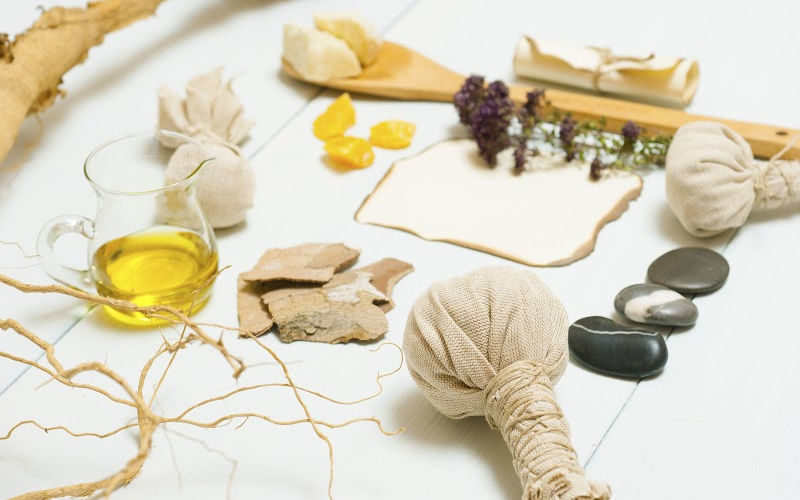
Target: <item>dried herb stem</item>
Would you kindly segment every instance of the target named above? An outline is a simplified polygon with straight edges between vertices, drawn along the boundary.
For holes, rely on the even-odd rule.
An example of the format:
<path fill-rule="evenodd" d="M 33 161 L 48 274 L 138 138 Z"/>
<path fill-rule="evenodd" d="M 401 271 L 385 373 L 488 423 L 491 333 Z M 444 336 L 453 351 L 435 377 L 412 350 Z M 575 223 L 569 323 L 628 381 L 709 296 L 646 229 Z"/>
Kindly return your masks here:
<path fill-rule="evenodd" d="M 617 135 L 604 131 L 605 123 L 604 119 L 580 121 L 552 107 L 543 90 L 537 89 L 528 93 L 526 102 L 518 107 L 511 101 L 507 86 L 501 81 L 495 81 L 486 86 L 483 77 L 474 75 L 466 79 L 462 87 L 454 96 L 454 103 L 461 123 L 467 126 L 476 142 L 481 156 L 490 167 L 496 166 L 498 154 L 509 148 L 513 149 L 514 173 L 521 173 L 526 170 L 529 159 L 546 151 L 563 154 L 566 161 L 578 160 L 590 163 L 590 178 L 597 181 L 607 172 L 613 170 L 631 171 L 657 165 L 663 165 L 671 138 L 660 135 L 649 137 L 645 130 L 632 121 L 627 122 Z M 543 114 L 544 109 L 550 110 L 547 114 Z"/>

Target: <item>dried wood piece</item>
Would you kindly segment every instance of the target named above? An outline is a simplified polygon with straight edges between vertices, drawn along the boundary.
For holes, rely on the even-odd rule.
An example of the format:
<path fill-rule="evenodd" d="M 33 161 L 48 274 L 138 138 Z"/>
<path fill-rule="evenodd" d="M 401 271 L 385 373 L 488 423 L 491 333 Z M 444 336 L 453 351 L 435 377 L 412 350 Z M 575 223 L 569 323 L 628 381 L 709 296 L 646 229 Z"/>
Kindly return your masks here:
<path fill-rule="evenodd" d="M 261 295 L 261 301 L 265 306 L 278 300 L 300 293 L 305 293 L 309 291 L 321 289 L 320 284 L 302 283 L 287 283 L 286 286 L 270 290 Z"/>
<path fill-rule="evenodd" d="M 329 283 L 320 287 L 316 285 L 291 283 L 283 287 L 267 291 L 261 297 L 262 303 L 266 305 L 295 294 L 306 293 L 314 289 L 329 288 L 342 284 L 342 279 L 356 273 L 369 274 L 370 282 L 375 289 L 374 294 L 385 296 L 385 300 L 377 302 L 385 313 L 389 311 L 395 306 L 391 296 L 394 285 L 403 277 L 412 272 L 414 268 L 411 264 L 392 258 L 386 258 L 372 264 L 347 272 L 335 275 Z"/>
<path fill-rule="evenodd" d="M 239 317 L 241 328 L 259 336 L 277 323 L 281 341 L 306 340 L 333 343 L 346 342 L 350 340 L 371 340 L 381 337 L 389 329 L 384 313 L 394 307 L 389 295 L 398 280 L 413 270 L 413 266 L 397 259 L 387 258 L 355 270 L 337 273 L 353 264 L 360 253 L 340 243 L 336 244 L 306 244 L 284 249 L 272 249 L 265 252 L 253 270 L 240 275 L 238 290 Z"/>
<path fill-rule="evenodd" d="M 270 329 L 274 324 L 271 316 L 267 308 L 261 301 L 261 296 L 263 292 L 262 287 L 259 283 L 249 282 L 245 281 L 240 275 L 237 282 L 237 301 L 238 315 L 240 328 L 248 331 L 255 335 L 260 335 Z M 240 336 L 249 336 L 245 333 L 240 333 Z"/>
<path fill-rule="evenodd" d="M 371 282 L 372 278 L 372 273 L 354 270 L 335 275 L 329 283 L 323 285 L 322 289 L 331 300 L 344 302 L 355 303 L 359 301 L 358 291 L 365 291 L 374 297 L 374 303 L 384 303 L 389 301 L 388 297 L 374 286 Z"/>
<path fill-rule="evenodd" d="M 279 288 L 271 289 L 261 296 L 262 303 L 266 305 L 290 296 L 321 290 L 331 292 L 333 300 L 339 300 L 354 303 L 358 301 L 355 291 L 364 290 L 378 297 L 378 303 L 385 303 L 390 300 L 384 293 L 371 284 L 372 273 L 355 270 L 337 274 L 327 283 L 320 286 L 315 284 L 301 283 L 287 283 Z"/>
<path fill-rule="evenodd" d="M 389 330 L 384 311 L 374 303 L 388 303 L 388 298 L 370 283 L 371 275 L 365 272 L 352 272 L 338 274 L 331 282 L 320 288 L 292 294 L 270 303 L 268 309 L 278 327 L 280 340 L 287 343 L 297 340 L 332 343 L 347 342 L 351 340 L 374 340 L 384 335 Z"/>
<path fill-rule="evenodd" d="M 271 249 L 264 253 L 252 270 L 240 275 L 244 280 L 265 282 L 281 280 L 295 282 L 318 283 L 328 283 L 335 273 L 352 265 L 358 258 L 360 251 L 348 247 L 343 244 L 310 243 L 282 249 Z"/>
<path fill-rule="evenodd" d="M 354 270 L 354 272 L 369 272 L 372 276 L 371 281 L 372 285 L 385 295 L 389 300 L 385 303 L 379 306 L 384 312 L 388 312 L 394 307 L 394 303 L 391 297 L 394 286 L 399 280 L 413 271 L 414 267 L 409 263 L 393 258 L 385 258 L 374 263 Z"/>
<path fill-rule="evenodd" d="M 27 115 L 47 109 L 58 96 L 65 93 L 59 87 L 66 72 L 86 59 L 90 48 L 101 43 L 107 34 L 153 14 L 164 0 L 106 0 L 89 2 L 86 8 L 71 8 L 55 7 L 43 11 L 38 20 L 25 32 L 17 36 L 10 44 L 6 35 L 0 36 L 0 109 L 4 115 L 0 127 L 0 162 L 4 159 L 14 142 L 23 120 Z"/>

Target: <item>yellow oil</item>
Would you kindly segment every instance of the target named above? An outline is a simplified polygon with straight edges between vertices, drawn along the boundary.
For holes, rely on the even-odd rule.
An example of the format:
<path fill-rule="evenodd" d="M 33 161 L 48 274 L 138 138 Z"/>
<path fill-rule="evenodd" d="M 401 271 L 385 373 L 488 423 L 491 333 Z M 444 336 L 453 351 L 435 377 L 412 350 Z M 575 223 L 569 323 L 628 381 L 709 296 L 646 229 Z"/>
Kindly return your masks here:
<path fill-rule="evenodd" d="M 170 232 L 164 231 L 131 235 L 107 242 L 96 251 L 92 260 L 92 272 L 97 290 L 100 295 L 126 300 L 140 306 L 167 305 L 191 314 L 203 306 L 208 299 L 213 275 L 217 272 L 218 256 L 200 236 L 190 232 Z M 138 312 L 123 312 L 106 306 L 106 311 L 115 319 L 131 324 L 158 324 L 166 321 L 150 318 Z"/>

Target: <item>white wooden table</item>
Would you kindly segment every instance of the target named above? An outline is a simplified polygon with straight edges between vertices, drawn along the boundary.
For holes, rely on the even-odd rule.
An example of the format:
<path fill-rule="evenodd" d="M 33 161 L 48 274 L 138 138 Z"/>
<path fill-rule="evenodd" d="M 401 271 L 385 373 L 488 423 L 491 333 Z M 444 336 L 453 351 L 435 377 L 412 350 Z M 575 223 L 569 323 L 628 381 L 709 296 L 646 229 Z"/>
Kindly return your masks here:
<path fill-rule="evenodd" d="M 451 245 L 424 241 L 407 233 L 355 223 L 354 211 L 395 159 L 410 155 L 439 140 L 463 132 L 450 105 L 355 97 L 358 121 L 353 133 L 365 135 L 371 123 L 394 117 L 416 122 L 419 131 L 411 148 L 397 152 L 378 150 L 375 164 L 367 170 L 342 173 L 327 167 L 309 125 L 337 94 L 288 80 L 278 71 L 283 23 L 310 23 L 312 12 L 344 9 L 363 13 L 379 25 L 387 38 L 409 46 L 458 71 L 512 80 L 511 58 L 518 35 L 529 33 L 593 44 L 694 56 L 701 61 L 701 83 L 692 112 L 798 127 L 800 38 L 796 33 L 800 3 L 790 1 L 730 2 L 593 2 L 438 0 L 356 1 L 170 0 L 151 18 L 112 35 L 64 80 L 69 96 L 42 115 L 43 135 L 22 168 L 23 145 L 35 139 L 39 126 L 29 118 L 11 156 L 0 167 L 0 240 L 20 242 L 30 253 L 43 222 L 60 213 L 93 214 L 95 199 L 80 170 L 85 154 L 106 137 L 155 126 L 157 85 L 167 83 L 181 89 L 189 77 L 223 64 L 257 126 L 244 148 L 258 172 L 257 202 L 245 225 L 218 233 L 221 262 L 233 266 L 218 278 L 211 302 L 197 317 L 235 326 L 235 275 L 251 266 L 264 249 L 310 241 L 341 241 L 361 249 L 364 264 L 389 255 L 412 262 L 417 270 L 398 285 L 386 340 L 400 344 L 407 312 L 416 296 L 435 280 L 504 260 Z M 619 499 L 798 498 L 800 456 L 800 337 L 796 319 L 800 268 L 800 212 L 756 217 L 736 234 L 700 242 L 683 231 L 666 207 L 662 172 L 647 173 L 642 197 L 600 233 L 594 254 L 568 267 L 535 270 L 564 301 L 572 320 L 591 314 L 611 314 L 614 294 L 625 285 L 643 281 L 648 263 L 665 251 L 680 245 L 706 245 L 721 251 L 732 265 L 729 281 L 720 291 L 696 300 L 701 317 L 694 328 L 669 335 L 670 359 L 662 375 L 639 383 L 598 375 L 571 363 L 556 393 L 571 423 L 574 444 L 591 477 L 608 481 Z M 315 416 L 334 421 L 374 414 L 389 428 L 405 426 L 405 434 L 386 438 L 368 423 L 330 431 L 336 459 L 336 499 L 516 499 L 522 493 L 503 440 L 479 418 L 453 422 L 435 413 L 404 370 L 384 380 L 384 394 L 361 405 L 343 407 L 306 397 Z M 253 421 L 207 431 L 175 426 L 156 432 L 154 450 L 138 478 L 114 498 L 191 499 L 224 498 L 233 458 L 237 462 L 232 498 L 322 499 L 327 495 L 327 450 L 306 425 L 281 427 Z M 132 379 L 169 330 L 127 331 L 76 301 L 52 296 L 31 297 L 0 288 L 0 317 L 13 317 L 52 342 L 65 365 L 100 359 Z M 99 479 L 119 469 L 136 451 L 136 434 L 124 432 L 105 440 L 43 432 L 31 427 L 0 443 L 0 498 L 36 489 Z M 104 431 L 130 421 L 133 415 L 95 396 L 49 383 L 43 374 L 2 360 L 0 364 L 0 436 L 17 421 L 33 417 L 46 425 L 67 425 L 78 431 Z M 342 399 L 357 399 L 375 391 L 374 375 L 395 368 L 399 353 L 388 346 L 374 353 L 365 345 L 282 344 L 269 334 L 265 339 L 288 363 L 297 383 Z M 199 347 L 182 352 L 157 402 L 168 413 L 233 386 L 228 367 L 210 349 Z M 204 418 L 249 407 L 288 420 L 301 414 L 286 389 L 272 388 L 229 400 L 197 415 Z M 50 281 L 37 267 L 14 269 L 28 263 L 13 246 L 0 245 L 0 272 L 40 284 Z M 0 4 L 0 31 L 19 32 L 37 16 L 35 4 L 7 1 Z M 275 364 L 249 369 L 240 384 L 281 380 Z M 37 357 L 38 351 L 9 333 L 1 333 L 0 350 Z M 266 360 L 259 348 L 231 337 L 228 344 L 252 364 Z M 62 252 L 74 264 L 84 259 L 79 239 L 63 241 Z"/>

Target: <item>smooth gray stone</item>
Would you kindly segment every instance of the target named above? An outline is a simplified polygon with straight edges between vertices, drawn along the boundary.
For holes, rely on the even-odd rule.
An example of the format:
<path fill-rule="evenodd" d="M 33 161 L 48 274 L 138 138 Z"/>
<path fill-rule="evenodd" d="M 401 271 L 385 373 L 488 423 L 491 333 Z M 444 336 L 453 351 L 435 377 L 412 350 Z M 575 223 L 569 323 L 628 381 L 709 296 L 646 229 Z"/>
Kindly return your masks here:
<path fill-rule="evenodd" d="M 573 356 L 586 366 L 600 372 L 623 377 L 640 378 L 652 375 L 662 370 L 668 359 L 667 345 L 660 333 L 644 328 L 625 327 L 605 317 L 592 316 L 580 319 L 570 326 L 568 334 L 569 347 Z"/>
<path fill-rule="evenodd" d="M 692 302 L 673 290 L 660 285 L 648 284 L 635 284 L 625 288 L 618 293 L 614 301 L 614 307 L 618 313 L 634 322 L 657 325 L 676 326 L 689 326 L 694 324 L 698 317 L 698 309 Z"/>
<path fill-rule="evenodd" d="M 691 247 L 685 247 L 670 251 L 657 258 L 649 267 L 647 276 L 651 282 L 663 285 L 681 293 L 705 293 L 712 292 L 720 288 L 725 282 L 729 273 L 729 264 L 723 256 L 716 252 L 707 248 Z"/>

